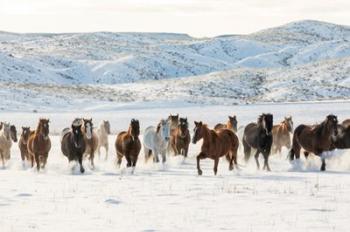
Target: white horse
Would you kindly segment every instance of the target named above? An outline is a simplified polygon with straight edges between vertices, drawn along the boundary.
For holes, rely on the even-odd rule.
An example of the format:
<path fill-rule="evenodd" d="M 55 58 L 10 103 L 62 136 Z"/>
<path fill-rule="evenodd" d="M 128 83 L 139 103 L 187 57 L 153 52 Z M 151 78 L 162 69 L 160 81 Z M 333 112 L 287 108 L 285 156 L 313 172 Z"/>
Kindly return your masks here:
<path fill-rule="evenodd" d="M 10 159 L 10 150 L 12 145 L 12 141 L 17 142 L 17 132 L 15 126 L 11 125 L 8 123 L 3 123 L 2 130 L 1 128 L 0 135 L 0 154 L 2 162 L 3 168 L 5 165 L 5 159 L 6 161 Z"/>
<path fill-rule="evenodd" d="M 99 157 L 100 157 L 101 151 L 101 147 L 104 147 L 106 152 L 105 160 L 107 160 L 108 156 L 108 151 L 109 145 L 108 140 L 108 136 L 110 133 L 110 125 L 109 121 L 107 121 L 103 120 L 100 124 L 99 128 L 97 130 L 98 139 L 99 143 L 98 144 L 98 149 L 97 147 Z"/>
<path fill-rule="evenodd" d="M 143 139 L 143 143 L 145 158 L 146 162 L 150 157 L 153 152 L 154 159 L 153 157 L 154 162 L 159 162 L 159 158 L 158 155 L 161 154 L 162 156 L 162 163 L 166 163 L 166 153 L 170 139 L 170 122 L 167 120 L 162 119 L 156 128 L 153 126 L 146 128 L 144 134 Z"/>

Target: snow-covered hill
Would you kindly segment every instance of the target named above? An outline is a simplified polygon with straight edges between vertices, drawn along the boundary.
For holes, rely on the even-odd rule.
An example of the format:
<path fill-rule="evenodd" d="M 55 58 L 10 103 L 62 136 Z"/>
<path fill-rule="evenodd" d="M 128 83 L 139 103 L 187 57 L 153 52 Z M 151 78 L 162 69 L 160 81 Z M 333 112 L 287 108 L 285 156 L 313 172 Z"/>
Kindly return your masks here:
<path fill-rule="evenodd" d="M 0 81 L 2 101 L 2 108 L 12 109 L 55 108 L 57 104 L 63 107 L 74 107 L 86 100 L 101 104 L 154 101 L 160 102 L 164 101 L 212 104 L 226 104 L 250 102 L 343 99 L 349 97 L 350 49 L 350 27 L 315 21 L 305 20 L 262 31 L 248 35 L 230 35 L 211 38 L 193 38 L 184 34 L 150 33 L 112 33 L 108 32 L 55 34 L 21 34 L 0 32 Z"/>

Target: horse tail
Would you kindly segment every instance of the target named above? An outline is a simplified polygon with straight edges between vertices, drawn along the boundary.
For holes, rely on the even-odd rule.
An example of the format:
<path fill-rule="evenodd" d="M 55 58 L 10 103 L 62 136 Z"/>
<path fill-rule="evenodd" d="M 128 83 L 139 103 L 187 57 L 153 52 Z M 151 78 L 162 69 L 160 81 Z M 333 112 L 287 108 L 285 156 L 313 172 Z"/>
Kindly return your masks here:
<path fill-rule="evenodd" d="M 299 137 L 302 132 L 306 127 L 305 125 L 299 125 L 294 131 L 292 145 L 292 147 L 289 153 L 289 157 L 290 161 L 294 160 L 295 157 L 296 159 L 296 150 L 299 150 L 300 152 L 300 148 L 301 148 L 299 143 L 298 140 Z"/>

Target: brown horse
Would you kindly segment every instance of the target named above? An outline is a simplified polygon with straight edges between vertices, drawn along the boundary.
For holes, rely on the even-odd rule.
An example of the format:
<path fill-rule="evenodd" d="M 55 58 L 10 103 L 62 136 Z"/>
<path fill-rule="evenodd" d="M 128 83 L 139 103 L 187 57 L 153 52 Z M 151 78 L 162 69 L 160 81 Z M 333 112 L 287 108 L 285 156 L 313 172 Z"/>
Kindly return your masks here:
<path fill-rule="evenodd" d="M 37 128 L 34 132 L 31 133 L 28 139 L 27 147 L 28 151 L 32 157 L 34 157 L 37 166 L 37 170 L 39 171 L 41 166 L 44 169 L 47 162 L 48 154 L 51 148 L 51 142 L 49 136 L 49 119 L 45 119 L 41 118 L 39 121 Z"/>
<path fill-rule="evenodd" d="M 326 167 L 325 158 L 321 156 L 324 151 L 329 151 L 334 149 L 333 140 L 338 134 L 338 121 L 336 116 L 332 115 L 328 115 L 324 121 L 320 124 L 312 126 L 304 125 L 300 125 L 295 129 L 293 137 L 293 143 L 292 148 L 290 152 L 290 160 L 293 160 L 294 158 L 299 159 L 300 157 L 300 151 L 302 147 L 305 151 L 304 152 L 305 157 L 307 158 L 310 152 L 316 155 L 321 157 L 322 163 L 321 167 L 321 171 L 325 171 Z"/>
<path fill-rule="evenodd" d="M 200 159 L 210 158 L 214 160 L 214 173 L 216 176 L 218 166 L 219 158 L 226 155 L 226 158 L 229 162 L 229 170 L 233 170 L 234 166 L 233 167 L 233 162 L 237 167 L 237 152 L 239 144 L 238 137 L 231 130 L 225 129 L 219 131 L 211 130 L 206 125 L 201 122 L 195 122 L 194 135 L 192 141 L 194 145 L 195 143 L 201 139 L 203 139 L 203 143 L 201 148 L 201 152 L 197 156 L 197 165 L 198 175 L 202 175 L 202 171 L 200 167 Z"/>
<path fill-rule="evenodd" d="M 140 130 L 139 121 L 134 119 L 132 119 L 130 124 L 129 127 L 128 131 L 124 131 L 119 133 L 116 139 L 115 145 L 117 156 L 118 161 L 117 162 L 118 166 L 120 167 L 122 160 L 122 158 L 124 155 L 127 161 L 127 167 L 131 167 L 135 168 L 141 148 L 141 143 L 139 139 Z"/>
<path fill-rule="evenodd" d="M 347 119 L 345 120 L 340 124 L 345 127 L 349 127 L 350 125 L 350 119 Z"/>
<path fill-rule="evenodd" d="M 190 135 L 188 127 L 188 123 L 187 118 L 180 118 L 180 122 L 173 135 L 171 136 L 170 143 L 175 153 L 175 155 L 180 154 L 184 156 L 185 157 L 187 157 L 188 153 L 189 146 L 190 142 Z"/>
<path fill-rule="evenodd" d="M 282 147 L 284 146 L 289 150 L 291 147 L 291 133 L 293 133 L 293 124 L 292 117 L 285 117 L 283 121 L 279 124 L 273 126 L 272 131 L 273 138 L 272 151 L 273 154 L 278 153 L 276 152 L 281 153 Z"/>
<path fill-rule="evenodd" d="M 33 157 L 29 154 L 27 146 L 29 137 L 31 133 L 35 133 L 31 131 L 30 132 L 30 127 L 22 127 L 22 131 L 18 144 L 21 153 L 21 157 L 23 162 L 26 160 L 30 162 L 32 167 L 34 166 L 34 157 Z"/>
<path fill-rule="evenodd" d="M 214 128 L 214 130 L 227 129 L 229 129 L 236 133 L 237 133 L 237 126 L 238 122 L 236 117 L 235 115 L 233 116 L 228 116 L 228 120 L 226 124 L 222 124 L 222 123 L 217 124 Z"/>
<path fill-rule="evenodd" d="M 89 160 L 90 160 L 92 168 L 94 168 L 94 155 L 98 147 L 98 137 L 96 133 L 94 132 L 93 127 L 92 119 L 91 118 L 89 119 L 83 119 L 83 124 L 82 131 L 83 129 L 84 138 L 86 146 L 85 153 Z"/>

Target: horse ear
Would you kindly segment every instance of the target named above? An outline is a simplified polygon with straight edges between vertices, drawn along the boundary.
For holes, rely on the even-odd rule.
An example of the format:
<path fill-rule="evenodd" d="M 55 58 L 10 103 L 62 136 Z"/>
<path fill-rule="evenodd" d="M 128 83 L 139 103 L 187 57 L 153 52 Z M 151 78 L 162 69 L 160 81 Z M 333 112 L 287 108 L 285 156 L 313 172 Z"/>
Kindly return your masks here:
<path fill-rule="evenodd" d="M 199 123 L 196 121 L 194 121 L 195 126 L 197 126 Z"/>
<path fill-rule="evenodd" d="M 202 126 L 202 121 L 201 122 L 200 120 L 199 125 Z"/>

